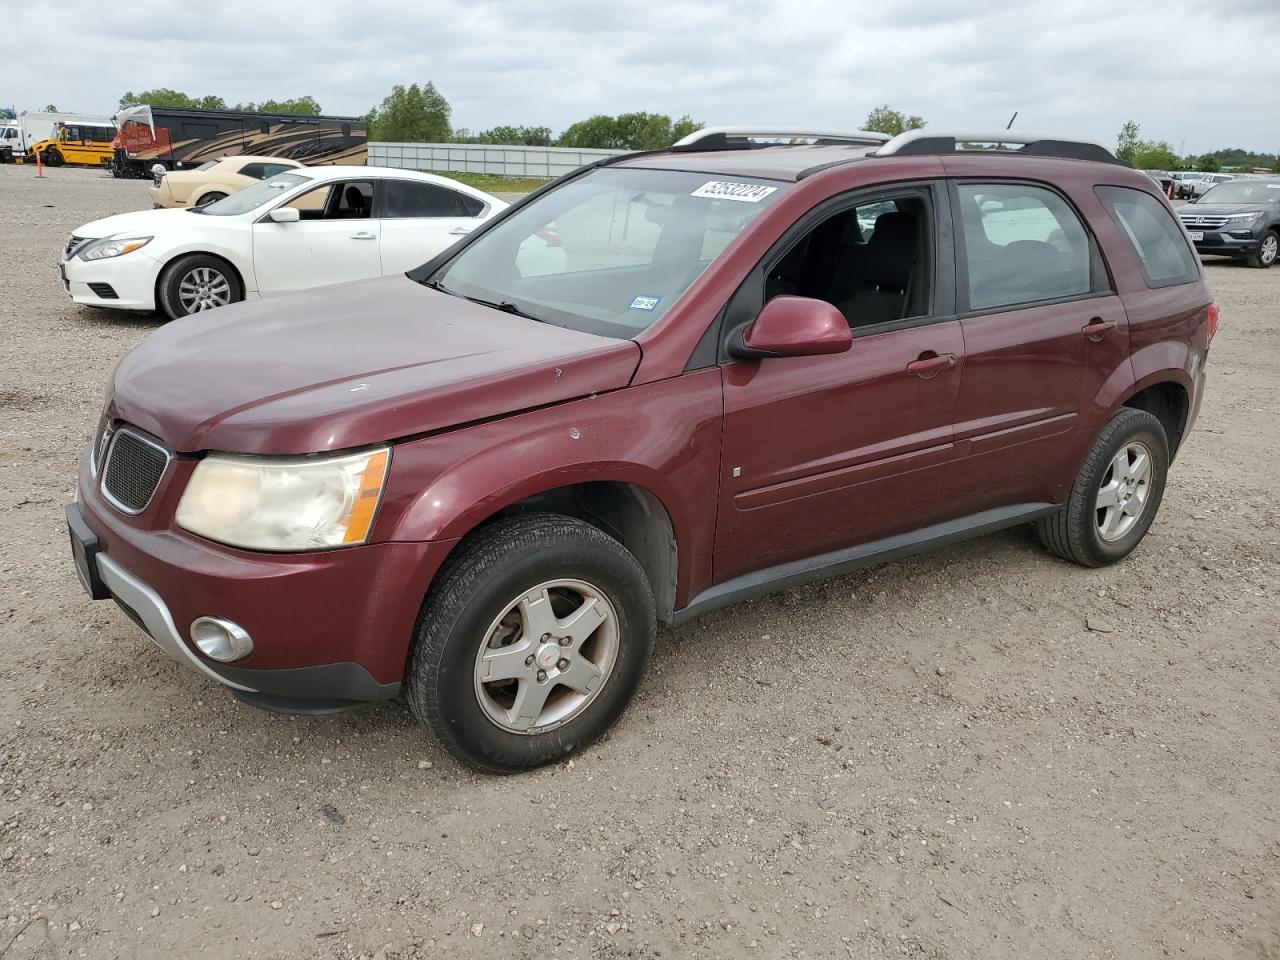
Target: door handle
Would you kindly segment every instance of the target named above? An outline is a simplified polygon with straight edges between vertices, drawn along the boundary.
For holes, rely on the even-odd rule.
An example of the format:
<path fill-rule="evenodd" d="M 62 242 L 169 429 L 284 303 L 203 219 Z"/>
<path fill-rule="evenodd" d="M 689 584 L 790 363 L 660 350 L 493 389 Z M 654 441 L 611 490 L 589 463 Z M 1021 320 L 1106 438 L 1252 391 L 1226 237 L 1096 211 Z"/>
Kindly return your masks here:
<path fill-rule="evenodd" d="M 450 235 L 460 236 L 469 234 L 473 228 L 466 226 L 457 226 L 452 228 L 448 231 Z"/>
<path fill-rule="evenodd" d="M 1116 323 L 1112 321 L 1104 321 L 1099 318 L 1093 318 L 1089 324 L 1082 328 L 1081 334 L 1096 342 L 1100 341 L 1103 335 L 1116 327 Z"/>
<path fill-rule="evenodd" d="M 377 239 L 377 235 L 373 233 L 365 231 L 361 231 L 351 235 L 350 239 L 361 240 L 370 240 Z"/>
<path fill-rule="evenodd" d="M 906 370 L 909 374 L 917 375 L 924 379 L 933 377 L 941 370 L 950 368 L 955 365 L 955 358 L 954 354 L 930 355 L 924 355 L 907 365 Z"/>

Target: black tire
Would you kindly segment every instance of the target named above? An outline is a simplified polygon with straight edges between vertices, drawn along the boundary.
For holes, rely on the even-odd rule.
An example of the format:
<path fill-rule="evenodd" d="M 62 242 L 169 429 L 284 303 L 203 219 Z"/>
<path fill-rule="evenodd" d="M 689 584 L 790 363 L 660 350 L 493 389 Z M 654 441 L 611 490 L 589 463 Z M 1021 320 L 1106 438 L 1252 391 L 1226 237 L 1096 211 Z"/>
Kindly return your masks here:
<path fill-rule="evenodd" d="M 179 290 L 183 278 L 193 270 L 206 269 L 215 271 L 224 278 L 229 289 L 228 304 L 238 302 L 243 299 L 243 289 L 235 270 L 224 260 L 207 254 L 190 254 L 177 259 L 164 268 L 157 286 L 160 309 L 171 319 L 177 319 L 195 312 L 183 304 Z"/>
<path fill-rule="evenodd" d="M 60 167 L 64 165 L 64 159 L 60 151 L 50 148 L 44 151 L 42 155 L 42 161 L 46 166 L 53 167 Z"/>
<path fill-rule="evenodd" d="M 210 203 L 227 198 L 228 194 L 220 191 L 212 191 L 203 195 L 195 206 L 203 206 Z"/>
<path fill-rule="evenodd" d="M 1265 232 L 1260 242 L 1258 250 L 1247 257 L 1246 262 L 1250 267 L 1266 269 L 1274 265 L 1280 257 L 1280 233 L 1275 229 L 1271 229 Z"/>
<path fill-rule="evenodd" d="M 1157 513 L 1162 499 L 1170 458 L 1166 433 L 1160 421 L 1150 413 L 1132 408 L 1121 408 L 1097 436 L 1074 483 L 1067 502 L 1056 512 L 1037 521 L 1037 533 L 1046 548 L 1061 558 L 1089 567 L 1099 567 L 1117 562 L 1133 551 L 1145 535 Z M 1141 513 L 1128 531 L 1114 540 L 1105 539 L 1099 529 L 1098 495 L 1117 455 L 1130 444 L 1140 444 L 1150 453 L 1152 473 Z"/>
<path fill-rule="evenodd" d="M 555 762 L 597 739 L 619 718 L 640 685 L 651 655 L 656 629 L 655 606 L 649 582 L 633 555 L 615 539 L 579 520 L 557 514 L 524 514 L 495 522 L 471 535 L 449 558 L 426 597 L 407 671 L 407 698 L 416 716 L 457 760 L 483 771 L 504 775 Z M 616 617 L 616 656 L 600 687 L 594 690 L 580 712 L 543 731 L 519 733 L 498 725 L 482 704 L 476 665 L 482 648 L 490 649 L 488 630 L 516 599 L 537 585 L 560 578 L 588 582 L 608 600 Z"/>

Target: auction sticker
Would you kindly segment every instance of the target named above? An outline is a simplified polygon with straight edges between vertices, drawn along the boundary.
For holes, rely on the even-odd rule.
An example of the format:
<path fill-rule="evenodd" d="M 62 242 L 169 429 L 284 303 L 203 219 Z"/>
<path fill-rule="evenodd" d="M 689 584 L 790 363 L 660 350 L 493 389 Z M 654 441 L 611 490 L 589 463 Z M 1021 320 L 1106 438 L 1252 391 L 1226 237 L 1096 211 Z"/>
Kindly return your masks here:
<path fill-rule="evenodd" d="M 629 307 L 630 310 L 651 311 L 655 310 L 662 297 L 654 296 L 638 296 L 634 298 Z"/>
<path fill-rule="evenodd" d="M 717 181 L 708 181 L 691 193 L 692 197 L 698 197 L 729 200 L 752 203 L 758 203 L 779 188 L 758 184 Z"/>

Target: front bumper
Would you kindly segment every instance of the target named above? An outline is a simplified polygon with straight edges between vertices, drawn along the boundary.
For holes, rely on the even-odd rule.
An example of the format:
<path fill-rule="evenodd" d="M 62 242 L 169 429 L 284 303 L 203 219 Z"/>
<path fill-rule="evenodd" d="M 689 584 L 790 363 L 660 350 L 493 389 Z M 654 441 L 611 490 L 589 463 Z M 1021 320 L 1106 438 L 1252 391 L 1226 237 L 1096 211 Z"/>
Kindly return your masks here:
<path fill-rule="evenodd" d="M 156 309 L 155 289 L 162 265 L 141 250 L 108 260 L 86 261 L 76 256 L 59 262 L 59 271 L 64 287 L 75 303 L 109 309 L 138 310 L 148 311 Z M 103 297 L 90 284 L 105 284 L 115 293 L 115 297 Z"/>
<path fill-rule="evenodd" d="M 308 554 L 266 554 L 225 548 L 180 531 L 160 518 L 171 517 L 191 463 L 174 459 L 151 504 L 138 516 L 123 515 L 103 498 L 86 456 L 81 467 L 78 501 L 65 509 L 80 581 L 94 599 L 112 599 L 171 658 L 232 689 L 240 699 L 262 708 L 295 713 L 329 712 L 394 697 L 398 693 L 423 596 L 452 542 L 376 544 Z M 228 665 L 206 658 L 188 638 L 190 623 L 202 616 L 219 616 L 239 625 L 253 637 L 253 652 Z"/>
<path fill-rule="evenodd" d="M 1216 230 L 1193 226 L 1185 226 L 1190 234 L 1201 233 L 1203 238 L 1197 240 L 1193 238 L 1193 245 L 1198 253 L 1206 255 L 1228 256 L 1242 258 L 1257 253 L 1265 232 L 1261 235 L 1255 235 L 1247 225 L 1237 228 L 1242 232 L 1249 229 L 1250 233 L 1248 237 L 1233 237 L 1226 229 Z"/>

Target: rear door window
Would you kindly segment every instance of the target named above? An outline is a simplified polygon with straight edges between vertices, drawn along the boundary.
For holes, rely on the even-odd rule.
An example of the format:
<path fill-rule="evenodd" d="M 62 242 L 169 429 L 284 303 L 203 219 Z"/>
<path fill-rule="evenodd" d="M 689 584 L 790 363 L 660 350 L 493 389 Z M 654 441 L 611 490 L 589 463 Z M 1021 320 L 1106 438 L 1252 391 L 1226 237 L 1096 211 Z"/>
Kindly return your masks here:
<path fill-rule="evenodd" d="M 384 185 L 382 216 L 386 218 L 437 218 L 478 216 L 483 209 L 483 204 L 473 198 L 465 196 L 456 191 L 432 183 L 396 180 L 387 180 Z"/>
<path fill-rule="evenodd" d="M 1200 273 L 1185 233 L 1164 204 L 1144 191 L 1114 186 L 1101 186 L 1096 188 L 1097 195 L 1138 255 L 1142 265 L 1148 287 L 1155 288 L 1193 282 L 1199 279 Z"/>
<path fill-rule="evenodd" d="M 1091 236 L 1067 201 L 1049 188 L 1019 183 L 965 183 L 957 184 L 958 216 L 962 234 L 969 310 L 981 310 L 1083 296 L 1096 292 L 1101 272 Z"/>

